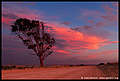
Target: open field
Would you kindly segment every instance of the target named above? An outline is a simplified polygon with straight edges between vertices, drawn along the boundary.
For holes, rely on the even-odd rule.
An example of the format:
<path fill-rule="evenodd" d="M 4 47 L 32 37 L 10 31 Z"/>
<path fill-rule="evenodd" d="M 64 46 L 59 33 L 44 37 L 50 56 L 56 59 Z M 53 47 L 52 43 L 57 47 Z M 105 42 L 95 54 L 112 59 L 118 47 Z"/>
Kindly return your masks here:
<path fill-rule="evenodd" d="M 2 79 L 55 79 L 53 80 L 62 79 L 106 79 L 104 78 L 109 79 L 118 79 L 118 64 L 114 64 L 110 65 L 106 65 L 92 66 L 75 66 L 69 67 L 71 66 L 60 67 L 62 66 L 58 67 L 53 67 L 37 68 L 33 68 L 19 69 L 3 70 L 2 71 Z"/>

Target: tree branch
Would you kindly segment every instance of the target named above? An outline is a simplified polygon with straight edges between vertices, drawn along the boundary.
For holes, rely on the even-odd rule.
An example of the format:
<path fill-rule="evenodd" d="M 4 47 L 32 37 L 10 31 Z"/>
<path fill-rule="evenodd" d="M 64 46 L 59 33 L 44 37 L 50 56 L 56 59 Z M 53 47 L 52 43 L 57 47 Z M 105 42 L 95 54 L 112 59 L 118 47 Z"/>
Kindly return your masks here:
<path fill-rule="evenodd" d="M 44 60 L 44 59 L 53 53 L 52 49 L 51 51 L 48 51 L 45 55 L 45 52 L 42 59 Z"/>

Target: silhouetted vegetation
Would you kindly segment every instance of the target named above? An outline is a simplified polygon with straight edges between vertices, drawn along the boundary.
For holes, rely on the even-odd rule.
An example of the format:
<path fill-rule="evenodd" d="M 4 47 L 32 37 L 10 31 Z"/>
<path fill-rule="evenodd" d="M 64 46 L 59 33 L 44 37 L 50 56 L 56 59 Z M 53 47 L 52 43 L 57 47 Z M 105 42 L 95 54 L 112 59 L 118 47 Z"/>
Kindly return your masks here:
<path fill-rule="evenodd" d="M 119 64 L 117 63 L 107 63 L 103 65 L 101 65 L 101 64 L 96 67 L 101 70 L 106 76 L 107 77 L 112 77 L 110 76 L 116 77 L 120 74 L 118 73 L 119 71 L 118 72 L 119 68 Z"/>
<path fill-rule="evenodd" d="M 11 69 L 15 69 L 17 67 L 14 65 L 9 65 L 5 66 L 2 66 L 2 69 L 6 70 Z"/>
<path fill-rule="evenodd" d="M 107 61 L 107 65 L 112 65 L 112 63 L 108 62 Z"/>
<path fill-rule="evenodd" d="M 104 65 L 104 63 L 100 63 L 97 65 Z"/>
<path fill-rule="evenodd" d="M 84 66 L 84 64 L 80 64 L 80 66 Z"/>
<path fill-rule="evenodd" d="M 36 55 L 38 56 L 40 61 L 40 65 L 43 66 L 44 64 L 43 62 L 45 58 L 53 53 L 52 47 L 53 47 L 55 43 L 55 39 L 46 31 L 45 32 L 45 27 L 43 22 L 40 22 L 36 20 L 31 20 L 24 18 L 19 18 L 21 19 L 17 19 L 14 23 L 14 24 L 10 26 L 12 27 L 11 31 L 15 33 L 18 38 L 21 39 L 24 44 L 28 49 L 31 49 L 36 53 L 32 55 Z"/>
<path fill-rule="evenodd" d="M 3 68 L 1 69 L 6 70 L 15 69 L 19 69 L 32 68 L 36 68 L 34 66 L 30 66 L 20 65 L 6 65 L 1 67 Z"/>

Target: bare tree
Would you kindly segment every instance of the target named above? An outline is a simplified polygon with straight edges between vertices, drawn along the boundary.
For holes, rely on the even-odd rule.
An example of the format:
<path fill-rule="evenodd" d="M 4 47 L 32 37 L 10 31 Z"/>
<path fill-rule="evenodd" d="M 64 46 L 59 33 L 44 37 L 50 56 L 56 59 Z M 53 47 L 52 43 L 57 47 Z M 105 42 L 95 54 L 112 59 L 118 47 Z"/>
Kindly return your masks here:
<path fill-rule="evenodd" d="M 52 48 L 55 43 L 55 39 L 46 31 L 45 32 L 45 27 L 43 22 L 40 22 L 36 20 L 31 20 L 24 18 L 20 18 L 16 20 L 12 26 L 11 24 L 12 30 L 11 28 L 12 32 L 13 32 L 17 35 L 16 36 L 22 40 L 25 46 L 27 46 L 28 49 L 32 49 L 39 58 L 40 62 L 40 66 L 44 66 L 44 63 L 43 62 L 46 57 L 52 54 L 53 51 Z"/>

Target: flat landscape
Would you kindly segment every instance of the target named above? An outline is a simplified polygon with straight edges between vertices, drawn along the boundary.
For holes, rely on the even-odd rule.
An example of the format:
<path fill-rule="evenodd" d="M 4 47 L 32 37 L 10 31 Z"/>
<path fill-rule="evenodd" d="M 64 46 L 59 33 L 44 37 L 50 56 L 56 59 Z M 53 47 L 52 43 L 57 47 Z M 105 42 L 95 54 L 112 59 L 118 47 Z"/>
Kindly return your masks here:
<path fill-rule="evenodd" d="M 71 79 L 76 80 L 74 79 L 78 80 L 76 79 L 80 80 L 78 79 L 118 79 L 118 64 L 114 64 L 110 65 L 104 65 L 94 66 L 96 65 L 92 66 L 67 66 L 61 67 L 63 66 L 55 67 L 51 67 L 35 68 L 31 68 L 19 69 L 3 70 L 2 71 L 2 78 L 3 80 L 8 79 L 46 79 L 50 80 L 49 79 L 55 80 L 59 79 L 57 80 L 64 79 Z"/>

